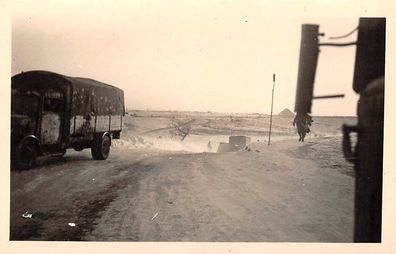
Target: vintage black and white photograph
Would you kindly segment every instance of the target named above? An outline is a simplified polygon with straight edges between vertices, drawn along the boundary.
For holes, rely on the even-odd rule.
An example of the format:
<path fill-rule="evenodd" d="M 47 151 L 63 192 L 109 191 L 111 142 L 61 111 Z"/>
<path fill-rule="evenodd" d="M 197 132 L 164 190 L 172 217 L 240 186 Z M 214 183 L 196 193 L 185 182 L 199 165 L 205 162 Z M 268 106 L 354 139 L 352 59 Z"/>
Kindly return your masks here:
<path fill-rule="evenodd" d="M 371 9 L 338 15 L 327 15 L 323 8 L 333 13 L 337 6 L 328 3 L 322 5 L 321 15 L 313 15 L 317 6 L 294 1 L 13 1 L 12 6 L 11 36 L 9 142 L 9 242 L 73 242 L 278 243 L 383 243 L 384 118 L 385 74 L 388 18 Z M 381 4 L 365 3 L 358 8 L 384 8 Z"/>

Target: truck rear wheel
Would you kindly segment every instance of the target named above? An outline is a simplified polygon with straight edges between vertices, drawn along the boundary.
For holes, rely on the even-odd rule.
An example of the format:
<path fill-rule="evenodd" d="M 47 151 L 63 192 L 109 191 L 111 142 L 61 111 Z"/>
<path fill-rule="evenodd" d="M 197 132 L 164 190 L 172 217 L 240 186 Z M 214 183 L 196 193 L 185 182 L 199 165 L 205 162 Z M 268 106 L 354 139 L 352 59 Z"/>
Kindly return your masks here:
<path fill-rule="evenodd" d="M 104 135 L 95 137 L 94 141 L 92 145 L 91 150 L 92 158 L 95 160 L 106 160 L 108 157 L 110 152 L 111 140 L 110 136 L 107 134 Z"/>

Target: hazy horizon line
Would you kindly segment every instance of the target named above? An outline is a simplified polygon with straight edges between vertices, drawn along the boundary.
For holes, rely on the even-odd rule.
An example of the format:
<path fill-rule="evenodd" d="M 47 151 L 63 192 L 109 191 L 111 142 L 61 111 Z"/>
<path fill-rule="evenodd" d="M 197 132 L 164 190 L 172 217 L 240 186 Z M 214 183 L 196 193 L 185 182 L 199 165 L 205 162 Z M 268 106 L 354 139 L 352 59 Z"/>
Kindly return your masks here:
<path fill-rule="evenodd" d="M 270 116 L 270 113 L 246 112 L 248 113 L 236 112 L 227 112 L 215 111 L 207 110 L 209 111 L 189 110 L 176 110 L 168 109 L 170 110 L 152 109 L 127 109 L 124 111 L 128 112 L 132 111 L 151 112 L 178 112 L 193 113 L 214 114 L 226 114 L 247 115 L 265 115 Z M 357 116 L 355 115 L 310 115 L 313 117 L 353 117 L 357 118 Z M 271 115 L 279 116 L 279 115 L 283 110 L 278 113 L 274 113 Z M 295 113 L 289 109 L 294 115 Z M 284 108 L 287 109 L 289 108 Z"/>

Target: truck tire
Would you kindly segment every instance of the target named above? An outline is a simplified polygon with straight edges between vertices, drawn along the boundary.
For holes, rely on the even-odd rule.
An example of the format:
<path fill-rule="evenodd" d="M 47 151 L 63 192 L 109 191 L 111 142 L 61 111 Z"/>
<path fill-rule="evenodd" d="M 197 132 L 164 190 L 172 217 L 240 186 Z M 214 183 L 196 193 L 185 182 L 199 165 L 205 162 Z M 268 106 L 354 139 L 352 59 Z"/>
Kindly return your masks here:
<path fill-rule="evenodd" d="M 19 169 L 23 170 L 24 169 L 28 169 L 34 166 L 36 162 L 38 152 L 37 145 L 33 143 L 28 141 L 24 141 L 18 146 L 16 164 L 17 162 L 16 168 Z"/>
<path fill-rule="evenodd" d="M 107 134 L 106 134 L 102 136 L 96 136 L 93 142 L 91 149 L 91 154 L 93 159 L 96 160 L 106 160 L 108 157 L 110 152 L 111 140 L 110 136 Z"/>

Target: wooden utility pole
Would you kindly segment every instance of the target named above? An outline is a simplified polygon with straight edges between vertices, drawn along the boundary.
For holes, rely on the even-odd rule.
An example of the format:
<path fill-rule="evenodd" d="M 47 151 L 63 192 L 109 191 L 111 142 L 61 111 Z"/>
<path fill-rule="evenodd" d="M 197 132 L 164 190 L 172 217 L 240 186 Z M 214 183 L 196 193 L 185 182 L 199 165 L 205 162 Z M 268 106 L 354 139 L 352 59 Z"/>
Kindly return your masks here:
<path fill-rule="evenodd" d="M 269 133 L 268 145 L 270 145 L 271 131 L 272 126 L 272 122 L 273 106 L 274 94 L 275 78 L 275 74 L 273 74 L 273 82 L 272 95 L 271 110 L 270 120 Z"/>

